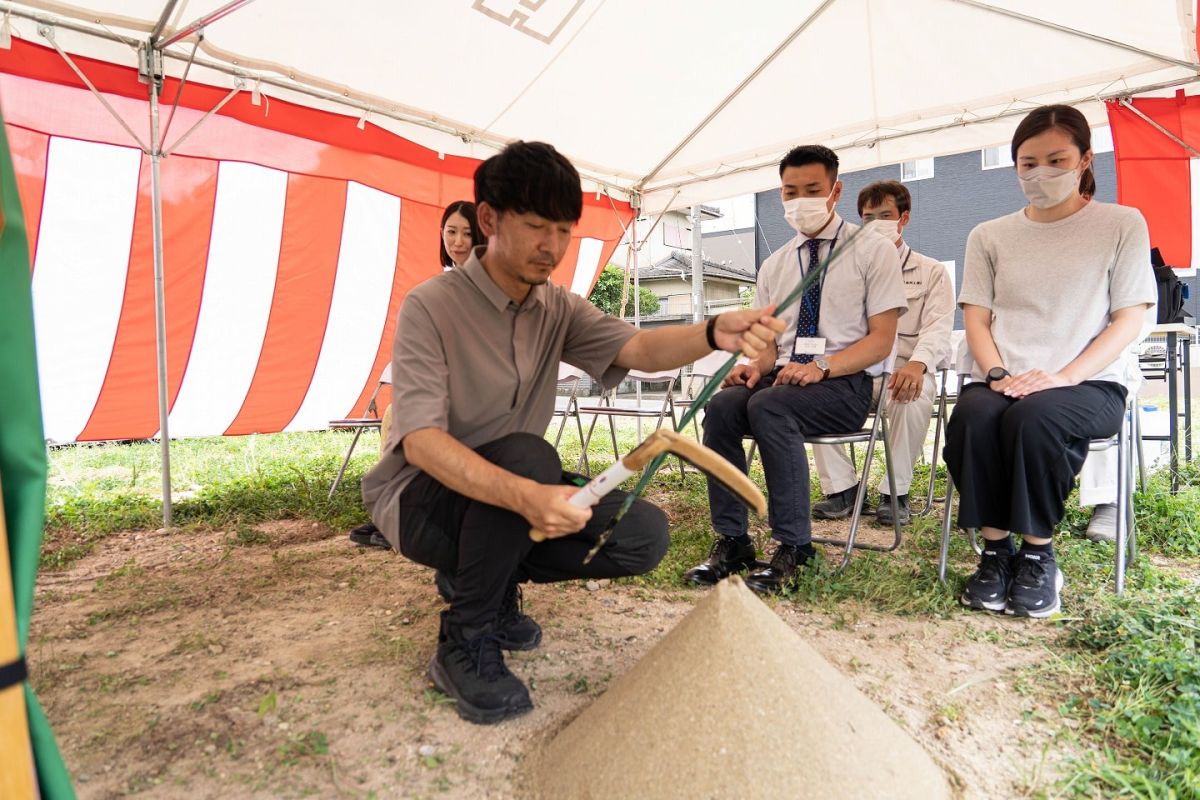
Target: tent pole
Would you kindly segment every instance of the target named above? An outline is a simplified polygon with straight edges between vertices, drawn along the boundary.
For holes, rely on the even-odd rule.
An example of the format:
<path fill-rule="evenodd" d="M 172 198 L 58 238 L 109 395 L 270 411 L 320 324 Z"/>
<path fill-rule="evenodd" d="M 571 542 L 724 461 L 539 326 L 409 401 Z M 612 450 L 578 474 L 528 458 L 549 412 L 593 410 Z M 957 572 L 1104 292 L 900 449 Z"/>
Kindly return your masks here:
<path fill-rule="evenodd" d="M 693 323 L 699 323 L 705 320 L 705 297 L 703 277 L 702 232 L 701 228 L 702 210 L 700 204 L 692 205 L 691 219 L 692 223 L 692 285 Z"/>
<path fill-rule="evenodd" d="M 1188 143 L 1134 106 L 1127 97 L 1119 99 L 1119 104 L 1140 118 L 1176 144 L 1189 152 L 1192 158 L 1200 158 L 1200 151 Z"/>
<path fill-rule="evenodd" d="M 162 155 L 162 143 L 160 134 L 159 97 L 161 71 L 158 67 L 161 63 L 158 51 L 149 46 L 145 52 L 151 65 L 148 83 L 149 91 L 151 142 L 150 159 L 151 167 L 152 217 L 154 267 L 156 348 L 161 459 L 163 527 L 169 529 L 172 525 L 172 509 L 168 394 L 167 387 L 167 353 L 166 342 L 162 211 L 160 164 Z"/>
<path fill-rule="evenodd" d="M 631 250 L 630 254 L 629 267 L 632 271 L 634 281 L 633 286 L 632 301 L 634 312 L 634 326 L 640 329 L 641 325 L 640 302 L 640 281 L 638 263 L 638 255 L 640 247 L 637 238 L 637 221 L 641 211 L 641 200 L 640 195 L 635 195 L 630 199 L 635 213 L 630 225 L 630 237 L 635 246 Z M 641 408 L 642 394 L 642 383 L 638 380 L 635 384 L 635 396 L 637 408 Z M 639 441 L 643 438 L 642 421 L 640 416 L 636 418 L 637 436 Z"/>

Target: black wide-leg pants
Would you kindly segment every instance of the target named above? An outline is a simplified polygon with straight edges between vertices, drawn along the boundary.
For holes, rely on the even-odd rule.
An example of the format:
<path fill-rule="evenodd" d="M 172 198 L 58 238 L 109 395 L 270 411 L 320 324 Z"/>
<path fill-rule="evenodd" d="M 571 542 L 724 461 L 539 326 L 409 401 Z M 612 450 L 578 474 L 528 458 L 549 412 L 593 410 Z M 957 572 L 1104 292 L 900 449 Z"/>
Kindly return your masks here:
<path fill-rule="evenodd" d="M 1064 512 L 1064 505 L 1087 454 L 1090 440 L 1111 437 L 1119 431 L 1125 409 L 1126 389 L 1113 381 L 1089 381 L 1078 385 L 1044 390 L 1018 400 L 994 391 L 984 382 L 970 383 L 963 389 L 947 425 L 944 459 L 960 495 L 959 525 L 970 528 L 990 527 L 1036 537 L 1051 537 Z"/>

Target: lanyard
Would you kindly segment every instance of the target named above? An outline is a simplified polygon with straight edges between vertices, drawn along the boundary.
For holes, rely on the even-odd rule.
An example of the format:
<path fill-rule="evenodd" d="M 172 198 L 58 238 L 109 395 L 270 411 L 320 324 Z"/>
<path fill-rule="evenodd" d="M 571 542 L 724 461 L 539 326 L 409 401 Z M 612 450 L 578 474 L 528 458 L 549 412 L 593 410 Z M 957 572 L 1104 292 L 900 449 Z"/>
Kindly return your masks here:
<path fill-rule="evenodd" d="M 901 264 L 901 271 L 903 272 L 905 267 L 907 264 L 913 252 L 911 246 L 906 245 L 907 251 L 903 260 Z"/>

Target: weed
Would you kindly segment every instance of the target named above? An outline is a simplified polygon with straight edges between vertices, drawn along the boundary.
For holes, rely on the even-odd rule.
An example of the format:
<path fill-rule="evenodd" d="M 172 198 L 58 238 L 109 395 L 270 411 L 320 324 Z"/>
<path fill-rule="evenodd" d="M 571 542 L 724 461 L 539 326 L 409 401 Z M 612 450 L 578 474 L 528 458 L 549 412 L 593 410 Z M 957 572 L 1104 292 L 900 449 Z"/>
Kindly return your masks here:
<path fill-rule="evenodd" d="M 301 759 L 313 756 L 328 754 L 329 750 L 328 740 L 324 733 L 317 731 L 310 731 L 303 734 L 290 737 L 286 743 L 280 746 L 278 751 L 280 763 L 285 766 L 295 766 Z"/>

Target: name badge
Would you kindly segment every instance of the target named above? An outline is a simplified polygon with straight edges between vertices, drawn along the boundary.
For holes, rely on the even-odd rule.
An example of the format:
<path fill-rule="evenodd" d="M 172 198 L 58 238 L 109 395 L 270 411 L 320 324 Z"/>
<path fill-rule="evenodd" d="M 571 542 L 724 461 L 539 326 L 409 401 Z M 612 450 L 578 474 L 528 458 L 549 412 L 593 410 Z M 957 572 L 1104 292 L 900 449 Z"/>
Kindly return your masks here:
<path fill-rule="evenodd" d="M 815 356 L 824 355 L 825 351 L 826 341 L 825 337 L 796 337 L 792 355 L 811 355 Z"/>

